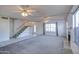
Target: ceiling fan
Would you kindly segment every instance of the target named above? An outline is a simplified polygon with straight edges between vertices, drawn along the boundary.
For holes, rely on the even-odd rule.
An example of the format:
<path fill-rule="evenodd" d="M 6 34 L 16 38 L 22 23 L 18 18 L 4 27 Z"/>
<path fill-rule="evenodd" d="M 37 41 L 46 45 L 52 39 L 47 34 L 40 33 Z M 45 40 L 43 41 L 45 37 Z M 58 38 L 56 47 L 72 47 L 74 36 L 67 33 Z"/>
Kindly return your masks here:
<path fill-rule="evenodd" d="M 17 7 L 20 9 L 16 12 L 20 12 L 23 17 L 24 15 L 24 17 L 29 15 L 33 15 L 31 14 L 37 10 L 33 10 L 29 5 L 22 5 Z"/>

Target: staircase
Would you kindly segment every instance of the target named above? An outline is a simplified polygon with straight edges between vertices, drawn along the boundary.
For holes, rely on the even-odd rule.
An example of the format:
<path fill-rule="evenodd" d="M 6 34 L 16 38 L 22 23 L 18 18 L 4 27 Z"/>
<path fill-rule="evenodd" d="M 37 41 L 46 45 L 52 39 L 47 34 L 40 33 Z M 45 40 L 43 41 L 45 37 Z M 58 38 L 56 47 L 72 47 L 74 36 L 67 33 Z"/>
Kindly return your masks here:
<path fill-rule="evenodd" d="M 25 23 L 20 26 L 17 30 L 12 37 L 9 38 L 16 38 L 27 28 L 32 26 L 32 23 L 30 22 L 26 23 Z"/>
<path fill-rule="evenodd" d="M 28 26 L 24 26 L 23 28 L 16 33 L 13 37 L 14 38 L 18 37 Z"/>

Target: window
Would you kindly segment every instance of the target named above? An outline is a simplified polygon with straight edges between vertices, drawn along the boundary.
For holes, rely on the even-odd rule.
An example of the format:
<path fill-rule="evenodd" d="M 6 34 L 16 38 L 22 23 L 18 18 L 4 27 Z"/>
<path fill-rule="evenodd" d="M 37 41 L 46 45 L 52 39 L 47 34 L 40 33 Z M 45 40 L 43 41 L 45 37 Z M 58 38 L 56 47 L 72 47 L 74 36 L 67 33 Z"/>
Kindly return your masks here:
<path fill-rule="evenodd" d="M 56 31 L 56 24 L 51 24 L 51 31 L 54 32 Z"/>
<path fill-rule="evenodd" d="M 56 24 L 55 23 L 53 24 L 46 24 L 45 27 L 46 32 L 56 32 Z"/>
<path fill-rule="evenodd" d="M 79 9 L 76 13 L 76 27 L 78 27 L 79 25 Z"/>
<path fill-rule="evenodd" d="M 34 32 L 36 32 L 36 25 L 34 25 Z"/>

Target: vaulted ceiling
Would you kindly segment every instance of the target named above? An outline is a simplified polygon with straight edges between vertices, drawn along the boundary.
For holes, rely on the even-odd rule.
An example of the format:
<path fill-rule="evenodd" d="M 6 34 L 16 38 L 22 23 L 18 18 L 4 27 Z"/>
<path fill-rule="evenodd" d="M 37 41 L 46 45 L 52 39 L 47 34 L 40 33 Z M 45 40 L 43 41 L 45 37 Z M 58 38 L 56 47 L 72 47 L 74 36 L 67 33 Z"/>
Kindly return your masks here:
<path fill-rule="evenodd" d="M 45 16 L 50 17 L 57 16 L 62 17 L 63 16 L 67 16 L 67 15 L 71 9 L 72 7 L 72 5 L 30 5 L 29 7 L 32 9 L 36 10 L 36 12 L 33 12 L 31 16 L 23 17 L 20 12 L 16 12 L 18 11 L 20 6 L 18 5 L 0 5 L 0 16 L 15 17 L 13 18 L 23 19 L 27 19 L 36 21 L 40 21 L 42 18 L 43 17 L 47 17 Z M 27 6 L 26 7 L 27 9 Z"/>

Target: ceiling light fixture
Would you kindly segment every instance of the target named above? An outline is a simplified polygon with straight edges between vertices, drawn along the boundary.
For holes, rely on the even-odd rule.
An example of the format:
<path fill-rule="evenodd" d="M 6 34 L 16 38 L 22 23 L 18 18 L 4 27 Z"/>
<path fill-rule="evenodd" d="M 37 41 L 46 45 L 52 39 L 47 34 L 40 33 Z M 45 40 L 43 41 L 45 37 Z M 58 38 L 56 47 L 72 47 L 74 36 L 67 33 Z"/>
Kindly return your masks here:
<path fill-rule="evenodd" d="M 21 15 L 25 17 L 26 16 L 28 16 L 28 13 L 26 12 L 22 12 Z"/>

